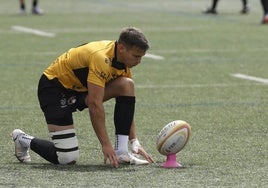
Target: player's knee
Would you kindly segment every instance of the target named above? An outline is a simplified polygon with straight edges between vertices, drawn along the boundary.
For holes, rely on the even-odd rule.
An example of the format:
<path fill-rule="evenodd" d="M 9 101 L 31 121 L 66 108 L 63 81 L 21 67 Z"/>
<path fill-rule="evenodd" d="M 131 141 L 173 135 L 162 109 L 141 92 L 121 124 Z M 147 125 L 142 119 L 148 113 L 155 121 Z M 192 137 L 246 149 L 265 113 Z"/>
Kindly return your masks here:
<path fill-rule="evenodd" d="M 57 152 L 59 164 L 75 164 L 77 162 L 79 155 L 79 150 L 75 151 L 69 152 Z"/>
<path fill-rule="evenodd" d="M 128 96 L 129 94 L 130 96 L 130 92 L 134 92 L 134 81 L 130 78 L 125 77 L 122 77 L 118 78 L 120 83 L 120 87 L 119 87 L 122 93 L 120 94 L 124 94 L 124 92 L 126 92 Z"/>
<path fill-rule="evenodd" d="M 55 146 L 59 164 L 75 164 L 79 157 L 78 141 L 76 136 L 75 134 L 75 130 L 73 129 L 69 129 L 67 130 L 52 132 L 50 134 Z"/>

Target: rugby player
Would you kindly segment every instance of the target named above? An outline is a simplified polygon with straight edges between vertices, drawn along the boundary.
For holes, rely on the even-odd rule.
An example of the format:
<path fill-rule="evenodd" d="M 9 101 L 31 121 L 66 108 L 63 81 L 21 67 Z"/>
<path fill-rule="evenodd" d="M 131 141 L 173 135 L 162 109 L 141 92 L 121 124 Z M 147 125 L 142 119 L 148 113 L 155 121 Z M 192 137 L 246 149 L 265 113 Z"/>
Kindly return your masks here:
<path fill-rule="evenodd" d="M 148 153 L 142 147 L 137 137 L 135 130 L 134 116 L 135 106 L 135 97 L 134 82 L 132 79 L 131 68 L 139 64 L 149 47 L 148 41 L 142 31 L 133 27 L 127 27 L 122 30 L 117 41 L 107 40 L 91 42 L 82 45 L 71 49 L 61 55 L 44 71 L 40 79 L 38 87 L 38 97 L 40 105 L 45 117 L 51 141 L 38 138 L 25 133 L 19 129 L 15 129 L 11 135 L 15 144 L 15 155 L 20 162 L 30 162 L 31 158 L 29 154 L 30 149 L 48 161 L 54 164 L 75 164 L 79 156 L 78 140 L 75 131 L 72 113 L 78 110 L 81 111 L 86 108 L 88 108 L 92 126 L 101 145 L 105 164 L 109 160 L 111 167 L 118 167 L 120 163 L 141 164 L 146 164 L 154 162 Z M 115 136 L 115 146 L 113 147 L 107 133 L 105 122 L 105 115 L 103 102 L 115 98 L 114 116 Z M 144 159 L 137 158 L 133 153 L 141 155 Z M 128 146 L 129 141 L 133 152 L 129 152 Z"/>

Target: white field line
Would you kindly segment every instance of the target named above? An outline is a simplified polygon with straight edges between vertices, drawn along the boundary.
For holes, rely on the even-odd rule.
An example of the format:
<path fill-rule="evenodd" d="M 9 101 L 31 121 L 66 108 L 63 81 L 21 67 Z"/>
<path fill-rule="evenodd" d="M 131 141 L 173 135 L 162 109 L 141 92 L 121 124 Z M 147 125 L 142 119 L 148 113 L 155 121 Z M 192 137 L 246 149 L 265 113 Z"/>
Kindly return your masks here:
<path fill-rule="evenodd" d="M 11 27 L 13 28 L 11 29 L 18 31 L 32 34 L 45 37 L 54 37 L 57 35 L 54 33 L 45 32 L 40 30 L 39 30 L 26 27 L 21 26 L 17 26 L 15 25 Z"/>
<path fill-rule="evenodd" d="M 111 28 L 95 28 L 89 27 L 91 28 L 56 28 L 51 30 L 56 33 L 116 33 L 120 32 L 120 30 Z M 193 26 L 195 27 L 190 26 L 184 27 L 179 26 L 177 27 L 170 27 L 166 28 L 160 27 L 156 27 L 144 28 L 143 31 L 147 32 L 152 31 L 167 32 L 171 32 L 188 31 L 192 31 L 193 29 L 198 30 L 202 29 L 203 26 L 199 27 Z"/>
<path fill-rule="evenodd" d="M 257 82 L 265 84 L 268 84 L 268 79 L 257 77 L 246 75 L 238 73 L 234 74 L 231 74 L 232 76 L 238 78 L 248 80 Z"/>
<path fill-rule="evenodd" d="M 117 29 L 107 28 L 54 28 L 56 29 L 51 29 L 49 30 L 55 33 L 117 33 L 121 31 Z M 154 28 L 143 29 L 143 31 L 147 32 L 148 31 L 153 31 L 166 32 L 170 33 L 168 32 L 186 31 L 188 30 L 191 31 L 194 29 L 196 30 L 201 28 L 191 27 L 181 27 L 163 28 L 156 27 Z M 4 33 L 5 31 L 0 29 L 0 33 Z"/>
<path fill-rule="evenodd" d="M 157 50 L 153 51 L 156 53 L 167 54 L 176 54 L 189 52 L 198 53 L 203 53 L 214 52 L 225 53 L 241 51 L 238 49 L 199 49 L 191 48 L 189 49 L 177 49 L 161 50 Z M 251 48 L 244 51 L 249 52 L 264 52 L 268 51 L 268 48 Z"/>
<path fill-rule="evenodd" d="M 230 87 L 245 86 L 260 85 L 262 84 L 254 84 L 198 84 L 182 85 L 136 85 L 136 88 L 143 89 L 155 89 L 153 88 L 160 89 L 164 89 L 181 88 L 213 88 L 226 87 Z"/>
<path fill-rule="evenodd" d="M 50 52 L 32 52 L 31 55 L 53 55 L 60 54 L 60 52 L 54 52 L 56 51 L 52 52 L 52 51 Z M 156 60 L 162 60 L 165 58 L 162 56 L 151 54 L 145 54 L 144 57 L 149 58 Z M 18 53 L 16 52 L 13 53 L 18 55 Z M 25 53 L 22 54 L 25 55 Z"/>
<path fill-rule="evenodd" d="M 165 58 L 162 56 L 151 54 L 147 54 L 149 53 L 145 54 L 145 56 L 143 57 L 150 58 L 156 60 L 162 60 Z"/>

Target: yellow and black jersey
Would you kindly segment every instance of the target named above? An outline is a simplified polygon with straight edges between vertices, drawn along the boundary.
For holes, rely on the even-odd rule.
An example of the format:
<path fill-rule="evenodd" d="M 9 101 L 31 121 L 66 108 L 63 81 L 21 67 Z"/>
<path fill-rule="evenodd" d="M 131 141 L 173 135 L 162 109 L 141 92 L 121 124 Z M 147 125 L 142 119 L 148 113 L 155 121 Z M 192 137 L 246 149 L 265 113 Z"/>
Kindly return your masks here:
<path fill-rule="evenodd" d="M 98 86 L 105 87 L 105 84 L 109 82 L 118 77 L 123 76 L 131 78 L 131 70 L 122 63 L 116 61 L 116 41 L 97 41 L 95 42 L 91 42 L 78 47 L 69 49 L 68 51 L 57 58 L 44 72 L 47 78 L 50 80 L 57 78 L 64 87 L 68 89 L 72 89 L 76 91 L 81 92 L 87 91 L 87 82 L 98 85 Z"/>

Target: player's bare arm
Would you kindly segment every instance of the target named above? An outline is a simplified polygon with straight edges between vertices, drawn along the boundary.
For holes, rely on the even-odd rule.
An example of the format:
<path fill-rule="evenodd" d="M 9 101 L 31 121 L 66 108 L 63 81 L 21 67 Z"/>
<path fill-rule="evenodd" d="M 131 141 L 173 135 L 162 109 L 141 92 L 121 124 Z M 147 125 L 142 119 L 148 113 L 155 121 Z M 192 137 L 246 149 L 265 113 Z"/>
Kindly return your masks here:
<path fill-rule="evenodd" d="M 104 90 L 104 88 L 96 85 L 94 84 L 88 83 L 88 91 L 89 89 L 87 100 L 87 104 L 89 109 L 89 113 L 94 130 L 102 146 L 102 150 L 104 155 L 104 163 L 106 163 L 107 159 L 109 159 L 111 166 L 116 167 L 118 166 L 117 158 L 108 136 L 105 124 L 105 116 L 103 104 Z"/>

